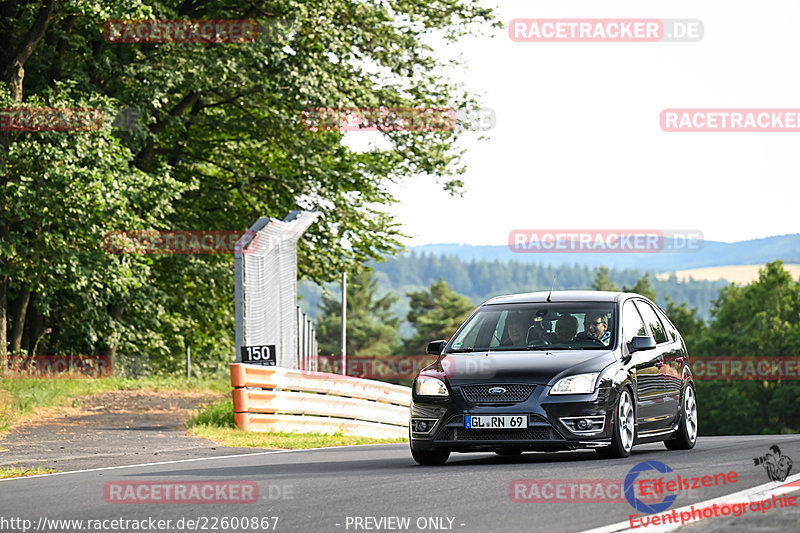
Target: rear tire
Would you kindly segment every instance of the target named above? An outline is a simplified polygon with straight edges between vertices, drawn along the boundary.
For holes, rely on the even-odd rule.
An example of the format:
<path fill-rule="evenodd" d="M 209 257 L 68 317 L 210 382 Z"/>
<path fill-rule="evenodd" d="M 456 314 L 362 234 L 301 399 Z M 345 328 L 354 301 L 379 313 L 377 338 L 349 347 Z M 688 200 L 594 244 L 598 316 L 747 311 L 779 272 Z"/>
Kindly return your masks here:
<path fill-rule="evenodd" d="M 450 452 L 445 450 L 436 450 L 416 451 L 412 449 L 411 452 L 413 458 L 419 465 L 444 465 L 449 458 Z"/>
<path fill-rule="evenodd" d="M 684 392 L 681 413 L 681 419 L 678 430 L 675 433 L 675 437 L 664 442 L 665 446 L 668 450 L 688 450 L 693 448 L 696 443 L 698 431 L 698 424 L 696 400 L 696 394 L 692 385 L 688 384 Z"/>
<path fill-rule="evenodd" d="M 603 448 L 598 448 L 595 450 L 598 456 L 605 459 L 629 457 L 635 438 L 635 415 L 632 396 L 629 389 L 625 388 L 621 392 L 612 419 L 612 440 L 610 446 Z"/>

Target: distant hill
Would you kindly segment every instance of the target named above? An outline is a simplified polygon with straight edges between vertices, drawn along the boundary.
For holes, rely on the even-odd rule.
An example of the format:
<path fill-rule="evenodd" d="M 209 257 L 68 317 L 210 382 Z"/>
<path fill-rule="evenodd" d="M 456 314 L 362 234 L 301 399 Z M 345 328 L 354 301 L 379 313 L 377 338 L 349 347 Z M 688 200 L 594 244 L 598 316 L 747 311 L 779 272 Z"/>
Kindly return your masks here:
<path fill-rule="evenodd" d="M 587 266 L 573 265 L 548 266 L 512 261 L 463 260 L 456 257 L 444 257 L 414 252 L 389 259 L 384 263 L 373 264 L 379 286 L 379 296 L 392 291 L 401 298 L 392 310 L 397 315 L 405 319 L 409 303 L 406 293 L 425 289 L 441 277 L 457 292 L 466 296 L 477 305 L 492 297 L 500 295 L 549 289 L 556 275 L 556 290 L 590 289 L 596 270 Z M 716 299 L 720 288 L 728 283 L 724 281 L 680 281 L 673 275 L 660 280 L 653 275 L 650 280 L 658 296 L 657 303 L 665 308 L 667 295 L 677 303 L 685 302 L 691 307 L 697 307 L 701 317 L 708 319 L 712 300 Z M 322 288 L 307 281 L 299 284 L 300 306 L 310 317 L 315 317 L 322 294 Z M 621 290 L 625 286 L 632 287 L 645 272 L 638 269 L 622 269 L 612 268 L 609 275 L 610 279 Z M 338 283 L 327 284 L 328 289 L 337 297 L 341 288 Z"/>
<path fill-rule="evenodd" d="M 712 281 L 723 280 L 738 284 L 748 284 L 757 280 L 759 275 L 759 270 L 765 266 L 762 264 L 754 265 L 743 265 L 697 268 L 667 273 L 661 273 L 656 275 L 656 279 L 665 280 L 674 275 L 679 281 L 698 280 Z M 796 264 L 784 264 L 784 268 L 789 272 L 793 279 L 800 277 L 800 265 Z"/>
<path fill-rule="evenodd" d="M 758 239 L 728 243 L 713 241 L 704 241 L 700 250 L 691 252 L 625 253 L 518 253 L 511 250 L 507 244 L 486 246 L 477 246 L 465 244 L 433 244 L 410 247 L 408 251 L 439 256 L 456 257 L 464 261 L 485 260 L 515 261 L 543 265 L 559 265 L 564 264 L 594 267 L 602 265 L 624 269 L 630 268 L 656 272 L 666 272 L 718 266 L 765 264 L 770 261 L 780 259 L 787 263 L 800 263 L 800 234 L 788 234 Z"/>
<path fill-rule="evenodd" d="M 595 269 L 587 266 L 563 264 L 558 266 L 529 264 L 517 261 L 504 262 L 500 260 L 463 260 L 456 257 L 438 256 L 414 252 L 390 259 L 383 263 L 373 265 L 380 286 L 403 295 L 407 292 L 426 288 L 441 277 L 457 292 L 467 296 L 476 304 L 498 295 L 544 290 L 549 290 L 556 276 L 555 290 L 591 289 L 591 284 L 595 276 Z M 665 308 L 667 295 L 676 303 L 686 302 L 690 307 L 697 307 L 700 316 L 707 319 L 710 315 L 711 301 L 717 298 L 720 288 L 726 285 L 727 281 L 680 281 L 673 275 L 660 280 L 651 274 L 651 283 L 658 296 L 657 303 Z M 623 286 L 632 287 L 646 271 L 639 269 L 620 269 L 612 267 L 608 277 L 621 291 Z"/>
<path fill-rule="evenodd" d="M 658 304 L 665 308 L 667 295 L 676 303 L 686 302 L 690 307 L 697 307 L 699 316 L 707 320 L 710 316 L 711 302 L 717 298 L 720 289 L 730 281 L 739 283 L 751 280 L 758 267 L 780 258 L 785 264 L 800 263 L 800 233 L 732 243 L 705 241 L 701 250 L 690 253 L 596 253 L 548 254 L 512 252 L 507 245 L 491 246 L 477 246 L 461 244 L 438 244 L 409 247 L 409 253 L 388 259 L 385 263 L 373 264 L 381 294 L 392 291 L 401 298 L 392 310 L 404 319 L 409 307 L 406 292 L 424 289 L 441 276 L 456 291 L 469 297 L 476 305 L 496 295 L 549 289 L 554 275 L 557 275 L 556 289 L 590 289 L 596 267 L 601 265 L 611 267 L 610 278 L 621 289 L 623 285 L 633 286 L 638 278 L 646 272 L 650 272 L 652 284 L 658 296 Z M 322 291 L 319 286 L 303 281 L 299 287 L 300 305 L 307 314 L 315 318 Z M 338 296 L 339 283 L 330 283 L 327 288 Z M 403 326 L 403 334 L 408 335 L 408 328 Z M 795 278 L 799 272 L 790 269 Z"/>

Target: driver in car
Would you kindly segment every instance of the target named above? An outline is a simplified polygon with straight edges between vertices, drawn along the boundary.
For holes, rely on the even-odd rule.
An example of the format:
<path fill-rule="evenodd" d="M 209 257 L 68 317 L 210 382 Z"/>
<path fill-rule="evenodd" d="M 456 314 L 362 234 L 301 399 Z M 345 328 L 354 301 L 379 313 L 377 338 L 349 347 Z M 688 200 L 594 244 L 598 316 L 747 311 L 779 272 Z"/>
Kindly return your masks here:
<path fill-rule="evenodd" d="M 580 333 L 576 336 L 576 340 L 592 337 L 597 339 L 607 346 L 610 340 L 611 334 L 608 330 L 608 318 L 606 314 L 594 312 L 591 311 L 586 313 L 584 320 L 584 331 Z"/>
<path fill-rule="evenodd" d="M 506 333 L 504 342 L 500 344 L 521 346 L 526 344 L 526 337 L 531 323 L 523 313 L 514 312 L 509 314 L 506 320 Z"/>

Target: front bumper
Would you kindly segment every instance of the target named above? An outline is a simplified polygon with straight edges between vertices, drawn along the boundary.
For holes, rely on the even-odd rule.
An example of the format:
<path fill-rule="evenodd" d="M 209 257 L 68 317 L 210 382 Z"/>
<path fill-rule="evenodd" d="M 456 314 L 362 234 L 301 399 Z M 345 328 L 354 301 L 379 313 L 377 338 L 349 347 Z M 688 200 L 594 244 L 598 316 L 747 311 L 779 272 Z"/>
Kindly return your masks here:
<path fill-rule="evenodd" d="M 610 387 L 601 387 L 592 394 L 558 395 L 549 395 L 550 386 L 536 384 L 528 398 L 518 401 L 489 401 L 484 397 L 476 398 L 469 387 L 488 386 L 487 383 L 452 387 L 449 398 L 412 397 L 411 412 L 410 446 L 414 451 L 445 450 L 460 452 L 509 450 L 551 451 L 603 447 L 610 445 L 613 412 L 617 399 L 617 390 Z M 528 427 L 509 429 L 466 429 L 465 424 L 465 415 L 527 415 Z M 590 423 L 589 429 L 579 430 L 577 422 L 586 418 Z M 512 386 L 520 384 L 492 383 L 491 386 Z M 420 421 L 427 421 L 428 428 L 424 428 Z"/>

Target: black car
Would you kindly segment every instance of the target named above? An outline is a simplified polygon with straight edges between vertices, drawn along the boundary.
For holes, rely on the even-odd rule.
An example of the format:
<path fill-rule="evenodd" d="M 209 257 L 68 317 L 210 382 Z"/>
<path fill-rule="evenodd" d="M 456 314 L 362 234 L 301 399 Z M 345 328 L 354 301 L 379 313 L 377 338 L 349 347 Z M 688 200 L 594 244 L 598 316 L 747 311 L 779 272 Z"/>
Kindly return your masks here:
<path fill-rule="evenodd" d="M 449 342 L 442 340 L 429 343 L 427 352 L 439 356 L 436 362 L 422 370 L 414 381 L 410 414 L 410 448 L 417 464 L 445 464 L 451 452 L 493 452 L 503 455 L 515 455 L 527 451 L 550 451 L 593 448 L 601 458 L 627 457 L 635 444 L 663 441 L 669 450 L 694 448 L 697 436 L 697 410 L 695 389 L 684 341 L 663 310 L 639 294 L 595 291 L 558 291 L 504 296 L 489 300 L 474 311 Z"/>

